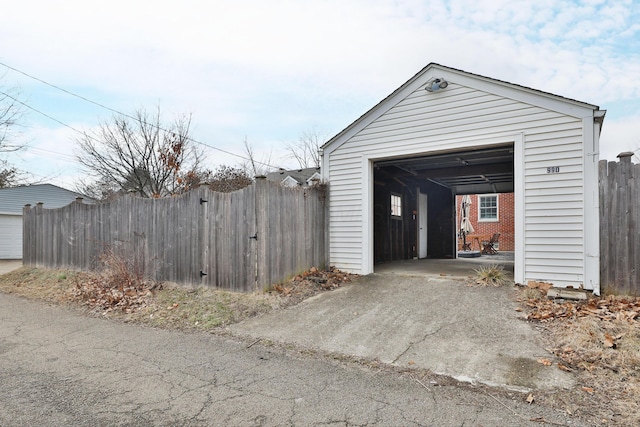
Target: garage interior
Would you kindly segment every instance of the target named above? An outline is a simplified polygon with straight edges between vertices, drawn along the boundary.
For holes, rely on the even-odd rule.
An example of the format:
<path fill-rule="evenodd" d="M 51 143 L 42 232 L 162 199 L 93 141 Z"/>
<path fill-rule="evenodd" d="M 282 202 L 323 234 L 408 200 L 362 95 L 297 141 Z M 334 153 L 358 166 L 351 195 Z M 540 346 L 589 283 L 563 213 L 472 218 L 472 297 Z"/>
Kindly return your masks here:
<path fill-rule="evenodd" d="M 458 247 L 457 236 L 456 195 L 474 194 L 507 193 L 514 191 L 514 151 L 513 144 L 480 149 L 440 153 L 426 156 L 383 160 L 373 163 L 374 177 L 374 266 L 395 261 L 426 258 L 433 259 L 456 259 Z"/>

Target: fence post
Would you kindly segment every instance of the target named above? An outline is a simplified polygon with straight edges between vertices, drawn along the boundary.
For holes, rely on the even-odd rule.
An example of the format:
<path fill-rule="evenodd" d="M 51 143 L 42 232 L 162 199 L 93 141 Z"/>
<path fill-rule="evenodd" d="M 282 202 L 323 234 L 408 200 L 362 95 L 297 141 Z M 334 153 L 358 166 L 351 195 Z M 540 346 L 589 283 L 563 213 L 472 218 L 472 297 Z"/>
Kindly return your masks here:
<path fill-rule="evenodd" d="M 624 269 L 626 272 L 623 279 L 624 283 L 624 288 L 630 291 L 634 288 L 636 275 L 635 273 L 636 267 L 636 220 L 636 205 L 637 201 L 636 197 L 635 184 L 633 173 L 633 165 L 631 162 L 632 152 L 619 153 L 620 167 L 622 174 L 622 182 L 620 182 L 621 196 L 621 201 L 626 208 L 624 212 L 627 226 L 623 231 L 626 244 L 623 248 L 626 264 Z"/>
<path fill-rule="evenodd" d="M 622 230 L 624 240 L 626 244 L 622 248 L 624 252 L 618 254 L 624 261 L 623 267 L 624 271 L 621 284 L 625 293 L 638 293 L 639 289 L 636 254 L 640 245 L 640 239 L 638 233 L 636 220 L 639 212 L 638 202 L 638 197 L 634 174 L 634 166 L 631 161 L 634 152 L 623 152 L 617 156 L 620 160 L 621 182 L 618 183 L 621 191 L 621 201 L 625 209 L 619 214 L 624 214 L 625 217 L 623 222 L 626 226 Z"/>
<path fill-rule="evenodd" d="M 640 236 L 638 226 L 640 211 L 640 203 L 637 186 L 635 181 L 639 165 L 632 164 L 631 159 L 634 153 L 630 152 L 623 152 L 618 155 L 618 161 L 602 161 L 600 165 L 600 212 L 601 256 L 600 261 L 601 283 L 604 293 L 611 294 L 619 294 L 640 295 L 640 270 L 637 265 L 636 257 L 640 252 Z"/>
<path fill-rule="evenodd" d="M 31 209 L 31 204 L 26 204 L 23 208 L 23 246 L 22 250 L 23 256 L 23 265 L 31 265 L 33 258 L 33 223 Z"/>

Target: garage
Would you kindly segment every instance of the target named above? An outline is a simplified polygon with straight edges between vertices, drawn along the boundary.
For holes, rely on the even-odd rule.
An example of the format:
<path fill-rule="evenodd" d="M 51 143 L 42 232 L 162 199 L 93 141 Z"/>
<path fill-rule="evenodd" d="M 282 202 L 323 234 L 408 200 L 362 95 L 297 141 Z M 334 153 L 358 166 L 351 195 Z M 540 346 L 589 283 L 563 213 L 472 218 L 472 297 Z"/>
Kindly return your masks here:
<path fill-rule="evenodd" d="M 22 259 L 22 215 L 14 215 L 0 214 L 0 243 L 0 259 Z"/>
<path fill-rule="evenodd" d="M 514 227 L 515 249 L 514 277 L 518 284 L 533 280 L 550 282 L 559 287 L 574 286 L 599 292 L 598 181 L 597 171 L 599 136 L 605 112 L 594 105 L 510 83 L 431 63 L 323 146 L 322 173 L 329 186 L 329 255 L 331 264 L 352 273 L 367 274 L 374 272 L 376 264 L 386 261 L 419 258 L 451 258 L 457 255 L 457 227 L 455 199 L 457 195 L 514 192 Z"/>

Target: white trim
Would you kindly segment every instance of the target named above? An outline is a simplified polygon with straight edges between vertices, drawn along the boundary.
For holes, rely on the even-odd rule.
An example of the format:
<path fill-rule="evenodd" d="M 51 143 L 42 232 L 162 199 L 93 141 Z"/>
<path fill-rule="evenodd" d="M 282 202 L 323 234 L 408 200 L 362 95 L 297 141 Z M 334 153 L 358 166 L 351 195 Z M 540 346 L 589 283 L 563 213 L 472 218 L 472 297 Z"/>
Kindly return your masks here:
<path fill-rule="evenodd" d="M 525 262 L 526 256 L 525 249 L 525 234 L 524 230 L 525 214 L 524 185 L 524 134 L 520 133 L 515 136 L 514 141 L 514 214 L 514 247 L 515 251 L 514 268 L 514 279 L 515 283 L 525 284 Z"/>
<path fill-rule="evenodd" d="M 373 162 L 366 155 L 362 155 L 361 165 L 362 171 L 362 187 L 363 191 L 362 210 L 363 208 L 362 217 L 362 258 L 361 262 L 363 275 L 374 273 L 374 252 L 373 243 L 374 239 L 373 232 L 373 210 L 374 212 L 373 199 L 374 184 L 373 175 Z"/>
<path fill-rule="evenodd" d="M 362 182 L 363 196 L 362 209 L 367 211 L 362 213 L 362 258 L 361 263 L 363 275 L 374 273 L 373 222 L 373 193 L 374 189 L 373 172 L 373 162 L 388 159 L 388 156 L 378 155 L 362 154 L 361 162 L 362 172 Z M 524 246 L 519 250 L 522 254 L 522 262 L 519 269 L 517 264 L 518 256 L 518 233 L 522 233 L 520 240 L 522 245 L 524 233 L 522 227 L 518 230 L 518 213 L 521 217 L 520 226 L 524 221 L 524 201 L 523 196 L 524 188 L 518 192 L 516 186 L 518 182 L 523 186 L 524 180 L 524 164 L 523 135 L 519 134 L 511 137 L 514 147 L 514 184 L 515 200 L 518 201 L 518 194 L 522 199 L 522 205 L 519 210 L 516 202 L 516 228 L 515 232 L 516 244 L 516 272 L 524 273 Z M 469 144 L 474 149 L 480 149 L 493 147 L 497 144 L 488 144 Z M 434 154 L 433 150 L 413 155 L 427 155 Z M 456 233 L 453 233 L 454 249 L 457 243 Z M 455 193 L 453 197 L 454 213 L 456 208 Z M 440 150 L 436 151 L 440 154 L 444 152 Z M 516 160 L 520 155 L 520 163 Z M 520 172 L 519 181 L 517 178 Z"/>
<path fill-rule="evenodd" d="M 477 194 L 477 221 L 480 223 L 495 223 L 500 221 L 499 208 L 499 193 L 493 193 L 489 194 Z M 480 198 L 485 197 L 492 197 L 492 196 L 496 198 L 496 218 L 481 218 L 481 213 Z"/>
<path fill-rule="evenodd" d="M 299 182 L 290 176 L 286 176 L 282 181 L 281 179 L 280 185 L 285 186 L 291 188 L 295 188 L 299 186 L 300 185 Z"/>
<path fill-rule="evenodd" d="M 583 138 L 584 164 L 583 169 L 584 203 L 584 224 L 583 228 L 584 260 L 584 287 L 593 291 L 595 295 L 600 295 L 600 250 L 599 227 L 599 187 L 598 183 L 599 175 L 598 169 L 599 155 L 599 124 L 594 122 L 593 116 L 583 118 Z"/>

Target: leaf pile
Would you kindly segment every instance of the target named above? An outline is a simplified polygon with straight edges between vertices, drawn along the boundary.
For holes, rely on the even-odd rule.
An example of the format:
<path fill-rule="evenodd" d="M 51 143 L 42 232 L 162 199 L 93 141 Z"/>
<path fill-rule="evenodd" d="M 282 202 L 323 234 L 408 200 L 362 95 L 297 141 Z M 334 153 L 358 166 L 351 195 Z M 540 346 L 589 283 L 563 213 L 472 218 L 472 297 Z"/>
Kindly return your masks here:
<path fill-rule="evenodd" d="M 615 296 L 601 297 L 592 297 L 585 301 L 575 302 L 563 300 L 550 300 L 545 296 L 547 289 L 539 283 L 533 288 L 523 290 L 521 302 L 528 312 L 526 319 L 544 324 L 549 333 L 550 347 L 546 349 L 558 358 L 557 368 L 575 374 L 580 386 L 573 397 L 567 400 L 567 411 L 574 407 L 576 401 L 588 402 L 588 410 L 599 414 L 600 419 L 624 425 L 640 425 L 640 414 L 637 410 L 637 403 L 640 399 L 640 298 Z M 526 297 L 533 294 L 529 291 L 537 291 L 537 297 Z M 538 361 L 547 366 L 546 358 Z"/>
<path fill-rule="evenodd" d="M 153 286 L 147 282 L 122 282 L 115 285 L 102 279 L 99 275 L 82 282 L 78 282 L 73 290 L 72 295 L 89 307 L 106 311 L 119 310 L 128 313 L 141 308 L 149 304 Z"/>
<path fill-rule="evenodd" d="M 612 321 L 610 320 L 627 321 L 631 322 L 637 320 L 640 316 L 640 298 L 628 297 L 620 297 L 610 296 L 605 298 L 592 298 L 583 302 L 556 301 L 547 299 L 528 299 L 525 304 L 531 310 L 527 316 L 527 320 L 534 320 L 545 322 L 560 318 L 570 318 L 593 317 L 601 320 Z"/>
<path fill-rule="evenodd" d="M 332 266 L 327 270 L 320 270 L 314 267 L 294 277 L 285 283 L 274 285 L 272 289 L 282 296 L 297 298 L 306 298 L 319 292 L 337 289 L 357 276 L 352 274 L 341 271 Z"/>

